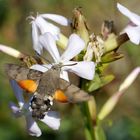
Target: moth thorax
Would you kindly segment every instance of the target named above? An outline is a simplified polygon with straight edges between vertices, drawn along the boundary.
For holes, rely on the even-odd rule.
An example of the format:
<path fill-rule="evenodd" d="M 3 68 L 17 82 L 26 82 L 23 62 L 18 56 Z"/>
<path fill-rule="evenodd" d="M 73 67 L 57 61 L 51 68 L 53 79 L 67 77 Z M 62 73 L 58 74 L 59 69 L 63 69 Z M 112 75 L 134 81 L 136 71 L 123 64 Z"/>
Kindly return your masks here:
<path fill-rule="evenodd" d="M 31 102 L 30 106 L 32 111 L 32 117 L 34 117 L 36 119 L 43 119 L 47 111 L 50 110 L 50 109 L 53 104 L 53 100 L 52 96 L 46 95 L 35 94 L 32 99 Z"/>
<path fill-rule="evenodd" d="M 61 70 L 62 64 L 61 63 L 59 64 L 54 65 L 53 64 L 52 69 L 59 71 Z"/>

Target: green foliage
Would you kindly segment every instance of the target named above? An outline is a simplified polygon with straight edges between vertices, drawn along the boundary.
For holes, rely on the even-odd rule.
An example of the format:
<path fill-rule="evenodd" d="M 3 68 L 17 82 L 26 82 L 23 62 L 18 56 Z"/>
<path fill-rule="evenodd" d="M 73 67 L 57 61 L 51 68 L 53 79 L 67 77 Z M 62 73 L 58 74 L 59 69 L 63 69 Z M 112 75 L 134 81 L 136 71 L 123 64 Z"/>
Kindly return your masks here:
<path fill-rule="evenodd" d="M 102 56 L 101 60 L 102 58 L 101 62 L 102 60 L 102 63 L 109 63 L 115 61 L 124 57 L 124 55 L 120 53 L 115 52 L 111 52 L 109 53 L 108 53 Z"/>
<path fill-rule="evenodd" d="M 0 28 L 2 26 L 7 18 L 9 10 L 8 0 L 0 0 Z"/>
<path fill-rule="evenodd" d="M 120 120 L 114 122 L 112 126 L 108 127 L 106 127 L 106 131 L 107 139 L 112 140 L 139 140 L 140 138 L 140 129 L 139 125 L 140 125 L 139 121 L 137 120 L 134 121 L 133 119 L 129 117 L 130 118 L 123 116 L 119 119 Z"/>
<path fill-rule="evenodd" d="M 106 85 L 111 82 L 114 78 L 114 75 L 101 76 L 97 74 L 96 73 L 94 79 L 86 84 L 86 87 L 89 92 L 92 92 Z"/>

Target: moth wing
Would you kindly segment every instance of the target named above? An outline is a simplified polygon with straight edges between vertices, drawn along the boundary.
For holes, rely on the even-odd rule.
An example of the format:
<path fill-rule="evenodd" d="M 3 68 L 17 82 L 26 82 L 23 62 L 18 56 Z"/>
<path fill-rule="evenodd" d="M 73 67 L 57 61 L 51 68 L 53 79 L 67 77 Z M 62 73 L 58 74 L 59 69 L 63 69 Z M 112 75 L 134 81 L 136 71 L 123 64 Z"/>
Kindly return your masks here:
<path fill-rule="evenodd" d="M 7 64 L 6 63 L 5 68 L 7 75 L 11 78 L 9 79 L 13 79 L 17 81 L 31 79 L 29 80 L 33 80 L 35 81 L 40 80 L 41 77 L 43 73 L 39 71 L 31 69 L 29 69 L 29 68 L 14 64 Z"/>
<path fill-rule="evenodd" d="M 85 101 L 89 100 L 91 96 L 86 92 L 82 90 L 78 87 L 68 82 L 63 79 L 60 78 L 59 81 L 59 86 L 60 90 L 62 90 L 68 98 L 68 101 L 74 103 L 82 102 Z"/>
<path fill-rule="evenodd" d="M 10 79 L 14 79 L 18 84 L 21 88 L 31 93 L 35 92 L 38 86 L 38 83 L 43 73 L 39 71 L 30 69 L 26 67 L 21 66 L 14 64 L 6 64 L 5 69 Z"/>

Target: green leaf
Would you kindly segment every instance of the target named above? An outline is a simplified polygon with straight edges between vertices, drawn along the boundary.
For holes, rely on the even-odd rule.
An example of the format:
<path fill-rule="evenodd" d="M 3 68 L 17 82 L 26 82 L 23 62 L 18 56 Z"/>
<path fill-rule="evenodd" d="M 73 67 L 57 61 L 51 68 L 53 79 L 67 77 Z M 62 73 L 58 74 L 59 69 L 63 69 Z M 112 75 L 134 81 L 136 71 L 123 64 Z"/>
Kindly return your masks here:
<path fill-rule="evenodd" d="M 102 57 L 102 63 L 109 63 L 115 61 L 124 57 L 124 55 L 119 53 L 113 52 L 109 52 L 111 53 L 108 53 L 103 56 Z"/>
<path fill-rule="evenodd" d="M 102 64 L 97 64 L 96 70 L 98 74 L 100 73 L 104 73 L 104 71 L 108 68 L 109 64 L 110 63 L 106 63 Z"/>
<path fill-rule="evenodd" d="M 97 74 L 96 73 L 94 79 L 87 84 L 87 88 L 89 92 L 95 91 L 96 90 L 106 85 L 111 82 L 114 78 L 114 75 L 101 76 L 101 77 Z"/>

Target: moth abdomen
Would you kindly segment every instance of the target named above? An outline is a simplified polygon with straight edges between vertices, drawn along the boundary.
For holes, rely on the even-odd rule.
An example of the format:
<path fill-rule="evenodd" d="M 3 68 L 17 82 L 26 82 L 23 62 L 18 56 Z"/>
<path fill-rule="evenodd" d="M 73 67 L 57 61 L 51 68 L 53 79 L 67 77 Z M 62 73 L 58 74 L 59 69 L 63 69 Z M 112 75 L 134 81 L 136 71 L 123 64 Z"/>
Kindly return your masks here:
<path fill-rule="evenodd" d="M 45 95 L 41 95 L 37 93 L 33 96 L 33 97 L 31 101 L 30 108 L 31 106 L 32 112 L 32 116 L 37 119 L 43 119 L 48 110 L 50 110 L 50 109 L 53 104 L 53 98 L 51 96 Z"/>

